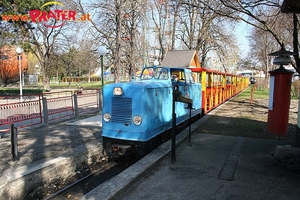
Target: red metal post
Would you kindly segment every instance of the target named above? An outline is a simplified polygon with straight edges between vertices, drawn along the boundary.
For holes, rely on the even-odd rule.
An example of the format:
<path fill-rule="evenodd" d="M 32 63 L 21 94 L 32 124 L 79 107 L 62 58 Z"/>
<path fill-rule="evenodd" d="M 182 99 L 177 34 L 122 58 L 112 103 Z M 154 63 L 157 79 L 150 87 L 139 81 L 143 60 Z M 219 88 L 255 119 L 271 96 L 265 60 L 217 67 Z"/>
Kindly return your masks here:
<path fill-rule="evenodd" d="M 287 70 L 282 66 L 279 68 L 272 71 L 269 71 L 270 75 L 270 91 L 269 98 L 268 115 L 267 128 L 267 132 L 275 135 L 286 136 L 288 128 L 288 122 L 290 102 L 290 98 L 291 84 L 292 75 L 294 72 Z"/>

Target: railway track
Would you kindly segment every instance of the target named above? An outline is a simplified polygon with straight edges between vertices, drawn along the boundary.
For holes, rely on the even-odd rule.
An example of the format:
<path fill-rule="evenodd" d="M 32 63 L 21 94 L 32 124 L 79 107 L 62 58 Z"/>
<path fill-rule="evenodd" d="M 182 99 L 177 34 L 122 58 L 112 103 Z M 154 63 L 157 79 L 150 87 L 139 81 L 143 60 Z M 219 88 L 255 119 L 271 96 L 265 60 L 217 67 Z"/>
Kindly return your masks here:
<path fill-rule="evenodd" d="M 62 183 L 54 183 L 49 186 L 51 187 L 41 187 L 36 190 L 32 193 L 26 196 L 24 200 L 40 199 L 49 200 L 77 200 L 101 184 L 117 175 L 138 161 L 141 157 L 137 157 L 132 153 L 131 156 L 119 157 L 108 162 L 103 163 L 99 163 L 94 166 L 89 166 L 90 170 L 84 175 L 79 172 L 66 184 Z M 194 123 L 197 119 L 195 116 L 191 121 L 189 119 L 176 126 L 177 132 L 179 134 L 182 130 L 190 125 L 190 122 Z"/>
<path fill-rule="evenodd" d="M 62 199 L 71 200 L 77 200 L 83 196 L 87 193 L 106 181 L 110 179 L 120 173 L 133 164 L 139 160 L 133 156 L 131 157 L 127 157 L 115 159 L 114 160 L 98 166 L 93 166 L 94 170 L 89 173 L 78 179 L 78 181 L 76 177 L 71 178 L 74 180 L 70 183 L 60 185 L 60 183 L 53 184 L 49 187 L 40 188 L 35 191 L 27 196 L 25 200 L 33 199 L 56 200 L 64 200 Z"/>

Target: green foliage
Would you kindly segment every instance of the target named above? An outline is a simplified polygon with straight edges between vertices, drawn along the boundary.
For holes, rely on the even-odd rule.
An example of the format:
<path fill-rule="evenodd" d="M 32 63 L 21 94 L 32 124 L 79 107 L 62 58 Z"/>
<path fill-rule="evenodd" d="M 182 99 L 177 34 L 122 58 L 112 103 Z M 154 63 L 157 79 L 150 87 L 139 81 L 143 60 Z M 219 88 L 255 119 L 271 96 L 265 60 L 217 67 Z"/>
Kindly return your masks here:
<path fill-rule="evenodd" d="M 49 2 L 51 2 L 51 0 L 25 0 L 27 1 L 21 0 L 2 0 L 0 4 L 0 13 L 3 14 L 28 14 L 29 9 L 30 10 L 37 9 L 41 9 L 41 6 L 46 3 Z"/>
<path fill-rule="evenodd" d="M 4 0 L 0 1 L 0 31 L 1 29 L 0 35 L 1 39 L 0 41 L 0 45 L 11 44 L 17 44 L 24 43 L 19 41 L 24 41 L 24 37 L 27 38 L 28 36 L 28 30 L 33 28 L 32 23 L 30 22 L 19 20 L 14 21 L 12 20 L 6 21 L 2 20 L 2 15 L 27 15 L 29 10 L 38 9 L 42 9 L 41 7 L 47 2 L 51 2 L 51 0 L 25 0 L 27 1 L 21 0 Z M 26 51 L 27 50 L 25 49 L 22 44 L 22 48 Z M 45 9 L 50 9 L 48 8 L 42 8 Z"/>
<path fill-rule="evenodd" d="M 19 88 L 1 88 L 0 91 L 0 96 L 3 95 L 19 95 L 20 93 L 20 92 Z M 40 89 L 23 89 L 22 91 L 24 95 L 29 94 L 40 94 L 44 91 Z"/>

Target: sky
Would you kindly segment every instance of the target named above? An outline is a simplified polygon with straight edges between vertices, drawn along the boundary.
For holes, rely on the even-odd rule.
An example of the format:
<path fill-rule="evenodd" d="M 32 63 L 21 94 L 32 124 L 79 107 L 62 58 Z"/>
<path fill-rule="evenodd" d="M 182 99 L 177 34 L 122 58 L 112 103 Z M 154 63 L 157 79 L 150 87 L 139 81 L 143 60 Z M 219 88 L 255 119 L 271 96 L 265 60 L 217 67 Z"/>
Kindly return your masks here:
<path fill-rule="evenodd" d="M 235 34 L 238 40 L 238 45 L 240 49 L 241 53 L 241 57 L 246 57 L 249 51 L 249 44 L 247 36 L 250 34 L 251 26 L 243 22 L 240 22 L 236 29 L 235 30 Z"/>

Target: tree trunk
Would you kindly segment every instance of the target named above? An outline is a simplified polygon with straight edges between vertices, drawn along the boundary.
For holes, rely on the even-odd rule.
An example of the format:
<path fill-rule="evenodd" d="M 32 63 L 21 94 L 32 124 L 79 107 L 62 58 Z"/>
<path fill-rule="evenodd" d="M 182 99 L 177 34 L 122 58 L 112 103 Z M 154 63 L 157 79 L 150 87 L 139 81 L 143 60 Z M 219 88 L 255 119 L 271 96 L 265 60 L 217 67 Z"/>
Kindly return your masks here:
<path fill-rule="evenodd" d="M 298 19 L 296 14 L 294 12 L 293 15 L 293 23 L 294 27 L 293 34 L 293 41 L 294 53 L 294 57 L 296 64 L 296 68 L 295 66 L 296 71 L 300 74 L 300 66 L 299 68 L 300 64 L 299 53 L 298 54 L 299 50 L 298 44 L 299 46 L 298 37 Z"/>
<path fill-rule="evenodd" d="M 44 90 L 49 91 L 50 89 L 50 80 L 49 73 L 43 73 L 43 78 Z"/>

